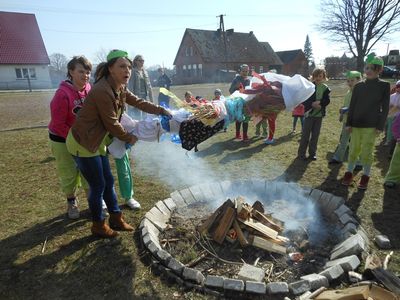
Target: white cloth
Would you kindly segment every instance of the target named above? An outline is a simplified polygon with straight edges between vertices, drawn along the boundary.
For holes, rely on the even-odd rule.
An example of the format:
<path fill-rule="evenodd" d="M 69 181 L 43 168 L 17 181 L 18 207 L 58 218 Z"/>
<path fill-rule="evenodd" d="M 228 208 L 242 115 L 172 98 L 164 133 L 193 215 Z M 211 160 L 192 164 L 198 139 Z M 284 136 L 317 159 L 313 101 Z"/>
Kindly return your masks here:
<path fill-rule="evenodd" d="M 145 119 L 140 121 L 132 119 L 125 113 L 121 116 L 121 120 L 120 122 L 126 131 L 136 136 L 139 141 L 146 141 L 150 142 L 159 141 L 160 136 L 164 133 L 164 131 L 161 126 L 159 119 L 153 115 L 148 115 Z M 127 151 L 125 142 L 118 139 L 114 137 L 111 144 L 108 146 L 108 150 L 113 157 L 119 159 L 123 157 Z"/>

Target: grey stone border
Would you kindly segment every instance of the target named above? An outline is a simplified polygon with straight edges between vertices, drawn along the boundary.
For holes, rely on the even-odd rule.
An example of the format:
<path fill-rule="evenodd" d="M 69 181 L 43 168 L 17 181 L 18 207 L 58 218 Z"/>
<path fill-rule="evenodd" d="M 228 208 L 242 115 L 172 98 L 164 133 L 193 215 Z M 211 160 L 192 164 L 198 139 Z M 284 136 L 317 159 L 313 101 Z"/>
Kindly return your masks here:
<path fill-rule="evenodd" d="M 328 287 L 335 284 L 339 280 L 344 278 L 347 272 L 357 269 L 360 264 L 360 258 L 366 255 L 369 249 L 369 240 L 365 231 L 357 221 L 353 212 L 345 204 L 345 200 L 332 194 L 316 189 L 300 187 L 296 184 L 258 179 L 248 179 L 250 180 L 227 181 L 200 184 L 171 193 L 170 198 L 158 202 L 145 215 L 139 227 L 141 237 L 144 245 L 153 257 L 153 264 L 159 271 L 183 286 L 219 296 L 226 294 L 233 294 L 237 296 L 246 293 L 254 295 L 287 296 L 297 296 L 309 291 L 313 291 L 323 286 Z M 159 245 L 159 234 L 167 228 L 167 224 L 172 214 L 176 209 L 184 207 L 198 201 L 203 202 L 227 198 L 231 194 L 238 194 L 244 188 L 249 189 L 259 194 L 278 193 L 283 189 L 301 189 L 304 196 L 313 201 L 327 220 L 336 227 L 340 240 L 338 244 L 331 250 L 330 259 L 326 264 L 323 271 L 318 274 L 309 274 L 301 277 L 298 281 L 289 284 L 285 282 L 273 282 L 269 283 L 246 281 L 238 279 L 209 275 L 205 276 L 198 270 L 187 267 L 173 257 Z"/>

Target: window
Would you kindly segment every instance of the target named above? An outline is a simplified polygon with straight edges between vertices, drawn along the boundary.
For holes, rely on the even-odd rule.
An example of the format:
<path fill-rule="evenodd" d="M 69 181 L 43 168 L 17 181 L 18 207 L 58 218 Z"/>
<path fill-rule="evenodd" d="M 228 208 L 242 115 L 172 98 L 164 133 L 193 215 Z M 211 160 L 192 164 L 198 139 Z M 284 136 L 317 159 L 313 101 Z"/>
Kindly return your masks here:
<path fill-rule="evenodd" d="M 187 77 L 191 77 L 191 65 L 188 65 L 187 69 L 188 67 L 188 70 Z"/>
<path fill-rule="evenodd" d="M 196 78 L 197 75 L 197 65 L 195 64 L 194 63 L 192 67 L 193 69 L 193 73 Z"/>
<path fill-rule="evenodd" d="M 183 65 L 182 70 L 183 70 L 182 73 L 183 76 L 187 76 L 187 72 L 186 69 L 187 71 L 186 65 Z"/>
<path fill-rule="evenodd" d="M 259 73 L 263 73 L 264 71 L 263 66 L 259 66 Z"/>
<path fill-rule="evenodd" d="M 202 77 L 202 64 L 198 64 L 198 76 L 201 77 Z"/>
<path fill-rule="evenodd" d="M 19 79 L 27 79 L 29 75 L 30 80 L 31 79 L 37 79 L 36 75 L 36 71 L 35 68 L 16 68 L 15 70 L 16 74 L 16 78 Z"/>
<path fill-rule="evenodd" d="M 188 56 L 189 56 L 189 49 L 187 46 L 185 50 L 185 55 Z"/>
<path fill-rule="evenodd" d="M 193 56 L 193 47 L 190 47 L 190 56 Z"/>

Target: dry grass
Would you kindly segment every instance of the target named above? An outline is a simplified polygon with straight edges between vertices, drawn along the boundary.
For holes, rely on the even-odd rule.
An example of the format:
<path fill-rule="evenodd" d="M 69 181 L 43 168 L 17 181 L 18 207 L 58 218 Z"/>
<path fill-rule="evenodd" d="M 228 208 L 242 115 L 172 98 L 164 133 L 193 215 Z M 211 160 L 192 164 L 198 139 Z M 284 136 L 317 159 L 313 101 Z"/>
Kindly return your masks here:
<path fill-rule="evenodd" d="M 44 128 L 0 133 L 0 169 L 1 209 L 0 252 L 0 299 L 57 299 L 61 298 L 92 299 L 99 298 L 146 299 L 200 299 L 209 297 L 184 292 L 166 280 L 154 275 L 149 266 L 149 257 L 142 250 L 137 233 L 133 235 L 125 233 L 113 241 L 99 240 L 91 237 L 88 230 L 90 223 L 86 202 L 81 194 L 82 219 L 70 221 L 65 218 L 65 204 L 59 188 L 53 159 L 48 148 L 47 132 Z M 377 159 L 373 170 L 370 188 L 364 193 L 359 192 L 354 187 L 347 189 L 340 185 L 338 179 L 344 172 L 344 166 L 331 167 L 326 163 L 337 143 L 340 125 L 336 117 L 346 89 L 343 83 L 331 81 L 330 85 L 333 91 L 332 103 L 328 110 L 328 115 L 324 122 L 318 150 L 319 161 L 307 163 L 295 161 L 299 136 L 290 136 L 291 116 L 284 112 L 278 117 L 277 142 L 272 146 L 265 146 L 259 138 L 245 144 L 233 141 L 233 129 L 217 135 L 208 141 L 200 145 L 197 157 L 204 159 L 215 167 L 216 173 L 229 174 L 230 178 L 260 176 L 268 178 L 282 178 L 324 190 L 347 198 L 349 204 L 356 212 L 361 222 L 371 236 L 378 232 L 389 235 L 396 252 L 388 268 L 400 273 L 400 234 L 397 226 L 400 214 L 399 190 L 385 190 L 382 185 L 384 175 L 388 167 L 387 149 L 379 145 L 376 149 Z M 48 120 L 48 105 L 53 93 L 0 94 L 0 129 L 46 124 Z M 135 171 L 135 181 L 136 197 L 142 202 L 143 210 L 137 213 L 124 209 L 127 220 L 137 226 L 145 212 L 157 201 L 166 197 L 170 190 L 154 178 L 143 177 Z M 211 96 L 217 85 L 198 85 L 186 87 L 175 87 L 173 91 L 180 96 L 188 89 L 203 96 Z M 47 237 L 47 243 L 43 254 L 42 246 Z M 250 126 L 252 135 L 255 127 Z"/>

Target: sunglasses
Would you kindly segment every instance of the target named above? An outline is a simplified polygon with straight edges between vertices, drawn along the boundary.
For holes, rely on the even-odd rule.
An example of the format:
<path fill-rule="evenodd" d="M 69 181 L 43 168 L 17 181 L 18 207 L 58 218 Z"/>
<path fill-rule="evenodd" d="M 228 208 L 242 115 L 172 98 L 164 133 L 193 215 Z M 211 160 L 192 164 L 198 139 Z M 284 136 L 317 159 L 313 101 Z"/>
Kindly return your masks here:
<path fill-rule="evenodd" d="M 140 59 L 136 61 L 140 62 L 144 62 L 144 60 L 142 59 Z"/>

